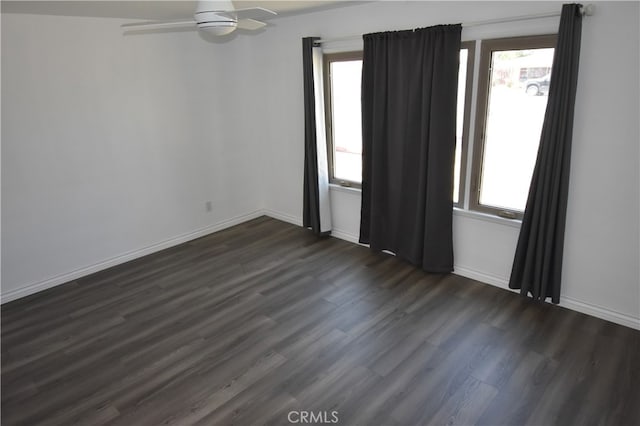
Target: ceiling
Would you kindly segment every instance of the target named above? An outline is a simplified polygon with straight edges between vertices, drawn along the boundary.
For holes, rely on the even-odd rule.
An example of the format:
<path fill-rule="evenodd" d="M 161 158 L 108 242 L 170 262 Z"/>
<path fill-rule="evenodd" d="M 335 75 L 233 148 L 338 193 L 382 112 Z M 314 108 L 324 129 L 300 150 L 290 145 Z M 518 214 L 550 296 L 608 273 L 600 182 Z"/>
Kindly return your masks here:
<path fill-rule="evenodd" d="M 68 16 L 98 17 L 132 19 L 162 20 L 183 19 L 190 16 L 194 13 L 197 1 L 120 1 L 116 0 L 102 1 L 34 1 L 28 0 L 6 1 L 1 2 L 2 13 L 23 13 Z M 355 2 L 348 0 L 324 0 L 316 1 L 304 0 L 300 1 L 236 0 L 234 4 L 237 9 L 258 6 L 273 10 L 280 15 L 294 15 L 318 10 L 343 6 Z"/>

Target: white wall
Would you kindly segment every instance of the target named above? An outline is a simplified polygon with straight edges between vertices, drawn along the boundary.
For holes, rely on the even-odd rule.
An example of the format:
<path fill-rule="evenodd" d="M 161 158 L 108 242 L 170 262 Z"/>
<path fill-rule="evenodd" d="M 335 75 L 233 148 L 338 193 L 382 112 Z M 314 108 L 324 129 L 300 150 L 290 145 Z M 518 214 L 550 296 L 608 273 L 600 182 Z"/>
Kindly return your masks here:
<path fill-rule="evenodd" d="M 640 327 L 639 146 L 638 118 L 640 93 L 638 88 L 639 16 L 638 3 L 596 3 L 596 15 L 584 19 L 581 61 L 575 128 L 561 305 L 631 326 Z M 275 216 L 300 224 L 302 199 L 303 119 L 300 38 L 311 35 L 332 38 L 375 31 L 403 29 L 442 23 L 470 22 L 500 17 L 559 11 L 562 3 L 522 2 L 473 2 L 469 3 L 383 2 L 360 5 L 278 20 L 276 28 L 271 29 L 251 45 L 252 53 L 260 55 L 259 66 L 270 85 L 263 88 L 264 97 L 278 108 L 266 108 L 259 118 L 264 124 L 263 146 L 269 185 L 265 208 Z M 457 273 L 503 287 L 507 285 L 519 230 L 518 226 L 503 220 L 488 221 L 464 212 L 455 212 L 454 220 L 455 268 Z M 357 191 L 335 187 L 331 194 L 335 236 L 354 241 L 358 236 L 360 195 Z M 467 28 L 463 29 L 463 39 L 490 38 L 556 32 L 559 18 L 551 18 L 524 22 Z M 325 44 L 330 51 L 358 48 L 359 41 Z"/>
<path fill-rule="evenodd" d="M 242 220 L 255 215 L 261 204 L 261 175 L 255 167 L 259 160 L 254 150 L 253 127 L 247 126 L 242 117 L 256 112 L 231 97 L 249 98 L 235 68 L 243 63 L 242 46 L 247 42 L 240 37 L 227 44 L 207 42 L 195 32 L 123 36 L 119 26 L 122 20 L 2 14 L 2 299 L 7 301 Z M 205 210 L 205 201 L 212 201 L 212 212 Z"/>
<path fill-rule="evenodd" d="M 598 3 L 597 15 L 584 21 L 579 82 L 576 106 L 565 250 L 563 277 L 564 293 L 567 297 L 633 318 L 640 324 L 640 311 L 640 134 L 639 129 L 640 105 L 640 30 L 639 25 L 640 3 Z"/>

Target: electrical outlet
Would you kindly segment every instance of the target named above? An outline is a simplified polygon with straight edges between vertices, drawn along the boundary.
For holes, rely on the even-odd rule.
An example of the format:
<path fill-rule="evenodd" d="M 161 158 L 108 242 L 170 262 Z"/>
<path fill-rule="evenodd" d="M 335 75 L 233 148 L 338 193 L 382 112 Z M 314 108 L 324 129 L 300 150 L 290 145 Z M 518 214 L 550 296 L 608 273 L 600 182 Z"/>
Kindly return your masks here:
<path fill-rule="evenodd" d="M 205 208 L 207 212 L 211 212 L 212 210 L 212 202 L 210 201 L 206 201 L 205 206 Z"/>

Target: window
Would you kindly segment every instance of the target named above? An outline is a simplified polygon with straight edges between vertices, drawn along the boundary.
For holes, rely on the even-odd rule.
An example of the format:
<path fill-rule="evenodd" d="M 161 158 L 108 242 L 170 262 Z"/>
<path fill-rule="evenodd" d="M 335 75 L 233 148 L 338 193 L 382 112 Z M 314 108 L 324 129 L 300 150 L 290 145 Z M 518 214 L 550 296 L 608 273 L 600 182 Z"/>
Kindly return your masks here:
<path fill-rule="evenodd" d="M 360 186 L 362 170 L 361 96 L 362 52 L 347 52 L 325 55 L 324 63 L 326 120 L 328 140 L 328 157 L 331 183 L 347 186 Z M 461 165 L 466 164 L 466 148 L 462 149 L 468 139 L 468 128 L 474 53 L 474 42 L 464 42 L 460 52 L 455 162 L 453 200 L 456 205 L 462 197 L 463 187 L 459 182 L 464 182 L 464 169 Z"/>
<path fill-rule="evenodd" d="M 480 54 L 475 138 L 469 208 L 509 218 L 521 218 L 524 210 L 537 153 L 546 106 L 554 48 L 556 41 L 556 36 L 537 36 L 483 41 Z"/>
<path fill-rule="evenodd" d="M 458 88 L 456 139 L 453 194 L 454 206 L 515 219 L 522 218 L 535 162 L 546 107 L 556 35 L 538 36 L 484 40 L 480 42 L 480 60 L 476 70 L 474 63 L 476 41 L 463 42 L 461 46 Z M 360 187 L 362 168 L 361 97 L 362 52 L 326 54 L 324 61 L 325 104 L 330 182 L 338 185 Z M 470 143 L 471 101 L 473 90 L 477 90 L 473 143 Z M 474 71 L 478 74 L 477 88 L 472 87 Z"/>
<path fill-rule="evenodd" d="M 325 55 L 324 63 L 325 89 L 325 107 L 328 144 L 328 157 L 330 182 L 346 186 L 360 186 L 362 177 L 362 145 L 361 122 L 361 90 L 362 52 L 347 52 L 337 54 Z"/>

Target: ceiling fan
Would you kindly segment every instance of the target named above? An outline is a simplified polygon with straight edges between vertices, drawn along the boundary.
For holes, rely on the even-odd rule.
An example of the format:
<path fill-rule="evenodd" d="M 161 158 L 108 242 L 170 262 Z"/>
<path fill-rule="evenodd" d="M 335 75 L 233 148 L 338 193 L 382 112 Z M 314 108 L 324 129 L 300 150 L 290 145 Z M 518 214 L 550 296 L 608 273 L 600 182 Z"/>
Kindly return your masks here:
<path fill-rule="evenodd" d="M 195 13 L 192 20 L 152 21 L 124 24 L 121 27 L 126 31 L 154 30 L 159 29 L 188 28 L 195 28 L 217 36 L 221 36 L 229 34 L 237 28 L 247 30 L 257 30 L 266 26 L 266 23 L 259 21 L 253 18 L 264 18 L 276 15 L 274 11 L 260 7 L 256 7 L 239 9 L 234 9 L 232 1 L 198 1 Z"/>

